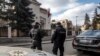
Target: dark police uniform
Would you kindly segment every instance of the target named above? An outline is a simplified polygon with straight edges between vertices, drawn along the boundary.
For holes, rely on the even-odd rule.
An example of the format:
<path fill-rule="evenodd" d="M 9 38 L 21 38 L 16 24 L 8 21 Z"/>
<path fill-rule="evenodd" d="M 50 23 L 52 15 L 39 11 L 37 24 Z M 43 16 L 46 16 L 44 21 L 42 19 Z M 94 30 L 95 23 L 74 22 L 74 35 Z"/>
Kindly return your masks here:
<path fill-rule="evenodd" d="M 30 48 L 36 49 L 37 47 L 38 50 L 42 50 L 42 44 L 41 44 L 43 36 L 43 31 L 40 29 L 35 29 L 33 35 L 34 33 L 33 41 L 34 39 L 33 44 L 34 45 Z"/>
<path fill-rule="evenodd" d="M 57 55 L 58 49 L 60 50 L 60 56 L 63 56 L 64 50 L 64 43 L 66 36 L 66 31 L 62 26 L 58 26 L 55 31 L 52 37 L 52 43 L 54 43 L 53 52 L 53 54 Z"/>

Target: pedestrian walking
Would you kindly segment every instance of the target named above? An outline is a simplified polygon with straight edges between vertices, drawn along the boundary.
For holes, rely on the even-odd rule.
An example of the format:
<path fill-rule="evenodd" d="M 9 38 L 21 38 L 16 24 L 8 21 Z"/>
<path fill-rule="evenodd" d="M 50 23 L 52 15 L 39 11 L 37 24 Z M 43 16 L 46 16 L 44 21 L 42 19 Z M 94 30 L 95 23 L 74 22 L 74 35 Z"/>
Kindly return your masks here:
<path fill-rule="evenodd" d="M 43 33 L 42 30 L 41 28 L 40 30 L 39 23 L 36 23 L 34 27 L 33 34 L 33 39 L 32 37 L 33 41 L 33 44 L 31 48 L 34 49 L 38 48 L 36 49 L 41 50 L 42 50 L 42 43 L 41 45 L 42 41 L 43 36 L 44 37 L 42 33 Z"/>
<path fill-rule="evenodd" d="M 63 56 L 64 54 L 64 43 L 66 36 L 66 31 L 63 27 L 59 21 L 57 24 L 57 25 L 56 29 L 52 37 L 51 42 L 54 43 L 53 50 L 52 49 L 53 53 L 53 54 L 57 55 L 58 49 L 60 50 L 60 56 Z"/>

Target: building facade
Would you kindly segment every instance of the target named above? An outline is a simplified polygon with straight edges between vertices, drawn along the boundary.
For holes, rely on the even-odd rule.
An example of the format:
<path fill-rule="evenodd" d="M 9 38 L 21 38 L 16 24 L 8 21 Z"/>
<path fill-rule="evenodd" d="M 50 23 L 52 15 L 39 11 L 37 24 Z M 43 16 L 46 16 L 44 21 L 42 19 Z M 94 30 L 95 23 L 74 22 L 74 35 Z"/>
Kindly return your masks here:
<path fill-rule="evenodd" d="M 74 31 L 73 30 L 73 25 L 71 21 L 66 19 L 62 20 L 60 20 L 61 23 L 66 30 L 66 35 L 68 36 L 72 36 Z"/>
<path fill-rule="evenodd" d="M 74 32 L 73 27 L 74 27 L 71 21 L 67 19 L 62 19 L 64 20 L 55 21 L 51 23 L 55 25 L 53 27 L 55 28 L 57 26 L 55 26 L 57 22 L 60 22 L 62 25 L 66 30 L 66 36 L 71 36 L 75 35 L 75 30 Z M 54 31 L 54 30 L 53 28 L 52 31 L 52 35 Z"/>
<path fill-rule="evenodd" d="M 45 30 L 46 30 L 47 33 L 50 33 L 51 29 L 51 23 L 50 25 L 51 16 L 50 11 L 42 8 L 40 6 L 41 4 L 35 0 L 31 0 L 31 5 L 30 3 L 29 7 L 32 8 L 33 15 L 34 13 L 35 15 L 35 16 L 33 20 L 36 21 L 32 23 L 33 26 L 36 22 L 40 23 L 41 28 Z M 12 37 L 17 37 L 17 30 L 13 30 L 13 32 L 11 28 L 8 24 L 7 26 L 8 22 L 6 21 L 0 20 L 0 37 L 7 37 L 11 38 Z M 23 36 L 24 35 L 21 31 L 20 34 L 20 36 Z"/>
<path fill-rule="evenodd" d="M 40 27 L 45 30 L 47 30 L 45 31 L 49 34 L 51 30 L 51 25 L 50 20 L 51 22 L 51 16 L 50 9 L 46 9 L 39 7 L 42 5 L 36 0 L 31 0 L 32 4 L 28 7 L 32 8 L 32 10 L 35 15 L 34 20 L 36 21 L 32 24 L 33 26 L 36 22 L 40 23 Z"/>

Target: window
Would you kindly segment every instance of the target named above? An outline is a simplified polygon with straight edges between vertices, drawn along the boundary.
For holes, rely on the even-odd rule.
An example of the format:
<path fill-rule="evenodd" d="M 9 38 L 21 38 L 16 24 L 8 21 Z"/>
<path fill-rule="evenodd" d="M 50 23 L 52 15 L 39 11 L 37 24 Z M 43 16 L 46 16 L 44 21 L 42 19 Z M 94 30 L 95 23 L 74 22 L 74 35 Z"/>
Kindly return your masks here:
<path fill-rule="evenodd" d="M 46 23 L 46 19 L 42 17 L 40 17 L 41 28 L 42 27 L 43 29 Z"/>

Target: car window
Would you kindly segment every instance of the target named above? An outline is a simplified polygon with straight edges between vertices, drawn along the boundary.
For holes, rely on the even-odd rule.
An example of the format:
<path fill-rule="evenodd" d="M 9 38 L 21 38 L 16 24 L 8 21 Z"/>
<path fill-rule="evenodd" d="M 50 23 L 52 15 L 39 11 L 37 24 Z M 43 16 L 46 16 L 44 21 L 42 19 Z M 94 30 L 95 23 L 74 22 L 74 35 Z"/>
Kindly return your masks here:
<path fill-rule="evenodd" d="M 100 31 L 99 31 L 95 34 L 98 36 L 100 36 Z"/>
<path fill-rule="evenodd" d="M 100 36 L 100 31 L 98 30 L 92 30 L 90 31 L 86 31 L 82 32 L 79 36 Z"/>

